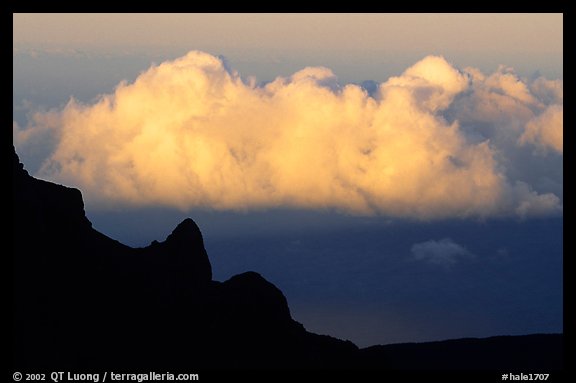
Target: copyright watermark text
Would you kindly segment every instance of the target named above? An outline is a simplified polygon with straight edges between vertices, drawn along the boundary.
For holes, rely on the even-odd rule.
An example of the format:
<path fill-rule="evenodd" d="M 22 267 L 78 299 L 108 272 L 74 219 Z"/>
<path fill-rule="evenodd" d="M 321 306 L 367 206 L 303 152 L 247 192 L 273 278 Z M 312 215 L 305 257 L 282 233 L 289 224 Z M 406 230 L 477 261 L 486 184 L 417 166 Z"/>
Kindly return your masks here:
<path fill-rule="evenodd" d="M 146 373 L 117 373 L 113 372 L 93 373 L 83 373 L 59 371 L 54 371 L 49 373 L 29 373 L 13 372 L 13 379 L 15 382 L 26 381 L 51 381 L 55 383 L 66 382 L 92 382 L 97 383 L 109 381 L 110 382 L 139 382 L 158 381 L 162 382 L 167 381 L 200 381 L 199 374 L 192 373 L 190 374 L 174 374 L 169 372 L 163 373 L 150 372 Z"/>

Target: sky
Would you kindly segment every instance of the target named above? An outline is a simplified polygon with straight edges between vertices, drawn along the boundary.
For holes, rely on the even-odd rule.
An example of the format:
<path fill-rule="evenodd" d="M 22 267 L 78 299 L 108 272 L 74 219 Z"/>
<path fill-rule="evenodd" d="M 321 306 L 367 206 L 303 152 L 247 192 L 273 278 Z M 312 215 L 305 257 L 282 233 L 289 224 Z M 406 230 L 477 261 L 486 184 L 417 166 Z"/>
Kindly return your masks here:
<path fill-rule="evenodd" d="M 181 219 L 191 215 L 203 231 L 216 279 L 223 280 L 246 270 L 259 271 L 286 294 L 294 318 L 313 331 L 349 339 L 362 346 L 380 343 L 434 340 L 461 337 L 562 331 L 563 123 L 563 26 L 561 14 L 17 14 L 13 17 L 13 134 L 15 147 L 28 170 L 37 177 L 80 188 L 84 196 L 87 214 L 97 229 L 132 246 L 144 246 L 156 239 L 162 240 Z"/>
<path fill-rule="evenodd" d="M 550 71 L 557 77 L 562 76 L 563 32 L 563 14 L 300 14 L 224 14 L 15 14 L 13 43 L 16 50 L 28 48 L 66 50 L 80 54 L 130 54 L 138 53 L 155 56 L 178 57 L 193 49 L 225 56 L 235 64 L 235 68 L 247 75 L 255 75 L 264 80 L 270 80 L 279 75 L 289 75 L 304 66 L 315 65 L 327 66 L 348 83 L 362 74 L 368 79 L 383 81 L 394 71 L 400 71 L 429 54 L 445 55 L 460 66 L 473 65 L 485 70 L 494 69 L 502 62 L 528 74 L 535 70 Z"/>

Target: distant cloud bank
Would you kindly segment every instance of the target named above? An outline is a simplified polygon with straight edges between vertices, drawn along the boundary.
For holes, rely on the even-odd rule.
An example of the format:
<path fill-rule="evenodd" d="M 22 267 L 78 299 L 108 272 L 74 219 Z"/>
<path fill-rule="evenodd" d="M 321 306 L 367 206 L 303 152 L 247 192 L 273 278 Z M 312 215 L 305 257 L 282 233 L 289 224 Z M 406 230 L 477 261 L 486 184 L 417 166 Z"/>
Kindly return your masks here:
<path fill-rule="evenodd" d="M 243 210 L 285 207 L 340 210 L 352 214 L 375 214 L 422 219 L 468 217 L 562 215 L 563 85 L 562 80 L 520 79 L 511 68 L 502 67 L 488 76 L 473 68 L 456 69 L 442 57 L 428 56 L 407 69 L 402 75 L 388 79 L 369 96 L 366 90 L 355 84 L 340 85 L 330 69 L 310 66 L 288 77 L 280 77 L 261 87 L 254 78 L 244 79 L 226 66 L 220 58 L 195 50 L 183 57 L 149 68 L 132 83 L 120 83 L 113 92 L 88 105 L 72 100 L 61 110 L 35 113 L 25 128 L 14 123 L 14 141 L 18 150 L 34 150 L 34 146 L 55 143 L 37 176 L 81 188 L 89 204 L 100 207 L 162 205 L 186 209 L 200 207 L 222 210 Z M 447 241 L 413 247 L 414 255 L 431 254 L 431 260 L 453 259 L 433 249 L 459 250 Z"/>

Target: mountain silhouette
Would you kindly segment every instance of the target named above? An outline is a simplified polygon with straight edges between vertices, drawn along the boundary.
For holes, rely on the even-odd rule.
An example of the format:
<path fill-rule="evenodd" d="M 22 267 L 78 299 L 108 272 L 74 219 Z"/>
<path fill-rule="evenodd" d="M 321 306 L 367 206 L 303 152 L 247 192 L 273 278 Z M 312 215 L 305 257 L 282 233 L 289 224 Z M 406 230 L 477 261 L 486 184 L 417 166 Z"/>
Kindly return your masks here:
<path fill-rule="evenodd" d="M 163 242 L 154 241 L 146 248 L 130 248 L 95 230 L 85 214 L 82 196 L 79 190 L 36 179 L 25 170 L 13 147 L 13 365 L 15 370 L 38 369 L 63 370 L 97 368 L 138 369 L 145 368 L 228 369 L 232 368 L 263 369 L 325 368 L 330 369 L 490 369 L 512 367 L 526 371 L 562 368 L 562 335 L 539 335 L 460 340 L 417 344 L 378 346 L 360 349 L 351 342 L 309 332 L 292 318 L 286 298 L 278 288 L 255 272 L 246 272 L 223 282 L 213 281 L 211 267 L 200 229 L 192 219 L 182 221 Z"/>

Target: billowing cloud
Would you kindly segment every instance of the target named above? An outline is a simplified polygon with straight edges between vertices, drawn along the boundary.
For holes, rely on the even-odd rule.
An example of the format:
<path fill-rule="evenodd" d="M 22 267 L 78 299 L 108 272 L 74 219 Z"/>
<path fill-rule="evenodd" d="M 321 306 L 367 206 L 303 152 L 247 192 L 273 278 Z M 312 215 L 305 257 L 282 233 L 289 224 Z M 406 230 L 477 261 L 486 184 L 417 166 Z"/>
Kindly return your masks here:
<path fill-rule="evenodd" d="M 551 105 L 541 114 L 533 119 L 526 125 L 526 129 L 519 139 L 519 143 L 523 145 L 529 143 L 539 146 L 545 149 L 550 148 L 560 153 L 563 153 L 563 105 Z"/>
<path fill-rule="evenodd" d="M 411 250 L 411 255 L 414 260 L 421 261 L 440 266 L 449 268 L 464 259 L 468 259 L 474 257 L 473 254 L 464 247 L 455 242 L 449 238 L 445 238 L 440 240 L 430 240 L 412 245 Z"/>
<path fill-rule="evenodd" d="M 425 219 L 448 217 L 480 217 L 515 214 L 523 216 L 561 212 L 561 200 L 550 191 L 533 190 L 523 179 L 511 179 L 502 163 L 501 137 L 509 137 L 518 151 L 524 145 L 562 145 L 562 136 L 555 133 L 563 121 L 556 116 L 561 103 L 559 83 L 542 80 L 531 87 L 505 68 L 488 77 L 474 69 L 458 70 L 441 57 L 429 56 L 379 86 L 372 96 L 355 84 L 340 85 L 335 75 L 325 67 L 310 67 L 259 87 L 254 79 L 244 79 L 224 65 L 221 59 L 195 50 L 178 59 L 150 67 L 132 83 L 120 83 L 114 91 L 87 105 L 71 100 L 63 109 L 34 114 L 28 127 L 14 126 L 14 142 L 19 149 L 49 135 L 56 144 L 37 175 L 83 189 L 87 202 L 96 205 L 167 205 L 187 209 L 196 207 L 239 210 L 285 207 L 335 209 L 355 214 L 379 214 Z"/>

